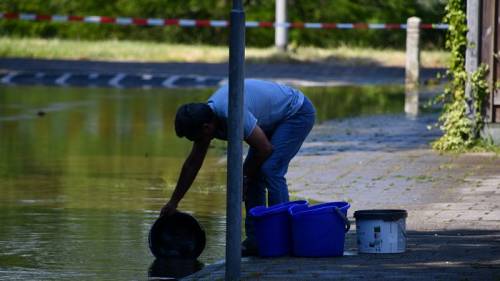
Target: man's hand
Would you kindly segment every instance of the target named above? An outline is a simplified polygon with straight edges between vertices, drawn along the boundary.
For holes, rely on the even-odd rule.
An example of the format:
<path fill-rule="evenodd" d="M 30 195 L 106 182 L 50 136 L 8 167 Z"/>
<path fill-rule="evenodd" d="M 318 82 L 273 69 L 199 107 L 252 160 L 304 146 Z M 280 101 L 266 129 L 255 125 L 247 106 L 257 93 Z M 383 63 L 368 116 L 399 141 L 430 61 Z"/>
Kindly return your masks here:
<path fill-rule="evenodd" d="M 247 158 L 244 163 L 243 172 L 249 179 L 251 181 L 255 179 L 261 166 L 264 162 L 272 153 L 273 149 L 272 145 L 265 134 L 259 126 L 257 125 L 251 133 L 245 140 L 251 148 L 255 150 L 251 158 Z"/>
<path fill-rule="evenodd" d="M 168 216 L 172 215 L 177 212 L 177 204 L 170 201 L 164 205 L 161 210 L 160 215 L 161 216 Z"/>

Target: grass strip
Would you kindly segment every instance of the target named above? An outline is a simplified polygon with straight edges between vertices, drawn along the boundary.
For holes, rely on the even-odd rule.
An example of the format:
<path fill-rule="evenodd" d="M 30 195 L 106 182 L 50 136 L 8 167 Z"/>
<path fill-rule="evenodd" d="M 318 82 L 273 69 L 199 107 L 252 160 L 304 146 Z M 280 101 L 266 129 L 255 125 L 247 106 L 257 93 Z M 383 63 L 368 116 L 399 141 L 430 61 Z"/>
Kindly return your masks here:
<path fill-rule="evenodd" d="M 54 39 L 18 38 L 0 37 L 0 57 L 83 60 L 120 61 L 159 62 L 200 62 L 215 63 L 226 62 L 228 58 L 228 48 L 224 46 L 192 45 L 134 41 L 87 41 Z M 405 54 L 404 50 L 366 48 L 347 46 L 341 46 L 334 48 L 300 47 L 293 47 L 286 53 L 279 53 L 274 47 L 264 48 L 247 47 L 246 52 L 246 58 L 248 63 L 302 63 L 306 62 L 347 65 L 366 65 L 405 66 Z M 424 50 L 421 54 L 421 62 L 423 67 L 446 67 L 449 55 L 446 51 L 438 50 Z"/>

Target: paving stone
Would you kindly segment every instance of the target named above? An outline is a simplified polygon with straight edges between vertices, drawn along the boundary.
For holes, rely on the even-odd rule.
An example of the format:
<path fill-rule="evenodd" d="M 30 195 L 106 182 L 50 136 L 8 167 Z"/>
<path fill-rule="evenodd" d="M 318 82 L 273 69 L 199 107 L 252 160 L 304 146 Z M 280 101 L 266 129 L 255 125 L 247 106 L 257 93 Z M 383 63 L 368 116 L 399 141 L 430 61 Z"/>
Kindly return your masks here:
<path fill-rule="evenodd" d="M 485 185 L 483 184 L 475 189 L 477 190 L 475 191 L 480 192 L 494 192 L 500 190 L 500 189 L 497 184 L 493 183 L 491 184 Z"/>
<path fill-rule="evenodd" d="M 500 208 L 498 208 L 496 209 L 488 211 L 483 217 L 483 220 L 493 221 L 497 221 L 499 224 L 499 228 L 500 226 Z"/>
<path fill-rule="evenodd" d="M 443 209 L 450 210 L 468 210 L 473 208 L 476 204 L 474 203 L 458 203 L 450 202 L 448 203 L 435 203 L 429 204 L 425 207 L 435 210 L 445 210 Z"/>
<path fill-rule="evenodd" d="M 460 212 L 457 218 L 460 220 L 472 221 L 481 220 L 483 219 L 487 212 L 484 210 L 469 210 L 465 211 L 460 211 Z"/>

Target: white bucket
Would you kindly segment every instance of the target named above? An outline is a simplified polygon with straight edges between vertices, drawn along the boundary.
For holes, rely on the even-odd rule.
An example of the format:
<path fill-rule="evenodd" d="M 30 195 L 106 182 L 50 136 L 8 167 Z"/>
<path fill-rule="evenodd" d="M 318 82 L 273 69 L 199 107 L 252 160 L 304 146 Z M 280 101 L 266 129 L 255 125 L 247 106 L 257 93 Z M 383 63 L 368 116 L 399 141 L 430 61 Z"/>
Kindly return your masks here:
<path fill-rule="evenodd" d="M 358 251 L 360 253 L 401 253 L 406 251 L 406 222 L 407 212 L 404 210 L 360 210 L 353 213 L 356 220 L 356 227 Z"/>

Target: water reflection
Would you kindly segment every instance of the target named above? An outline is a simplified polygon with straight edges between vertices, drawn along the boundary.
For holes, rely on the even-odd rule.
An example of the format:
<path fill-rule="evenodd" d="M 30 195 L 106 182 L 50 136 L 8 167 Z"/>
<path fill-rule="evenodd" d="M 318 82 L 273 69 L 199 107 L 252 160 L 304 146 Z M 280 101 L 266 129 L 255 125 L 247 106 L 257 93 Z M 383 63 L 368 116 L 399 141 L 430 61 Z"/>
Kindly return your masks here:
<path fill-rule="evenodd" d="M 204 264 L 198 260 L 190 259 L 155 259 L 149 268 L 148 273 L 149 280 L 174 280 L 182 278 L 187 276 L 200 270 L 204 267 Z"/>
<path fill-rule="evenodd" d="M 206 100 L 213 90 L 190 90 L 132 90 L 26 87 L 0 87 L 0 276 L 5 276 L 10 280 L 44 280 L 48 279 L 69 280 L 119 280 L 142 279 L 153 258 L 147 246 L 148 231 L 174 187 L 182 164 L 192 144 L 175 136 L 173 122 L 176 108 L 182 103 Z M 224 142 L 215 142 L 193 186 L 178 208 L 194 215 L 205 229 L 207 236 L 206 249 L 199 258 L 200 263 L 212 263 L 224 257 L 225 233 L 225 192 L 226 170 Z M 303 90 L 316 105 L 319 121 L 357 115 L 403 111 L 404 96 L 402 87 L 340 87 L 336 88 L 307 88 Z"/>

